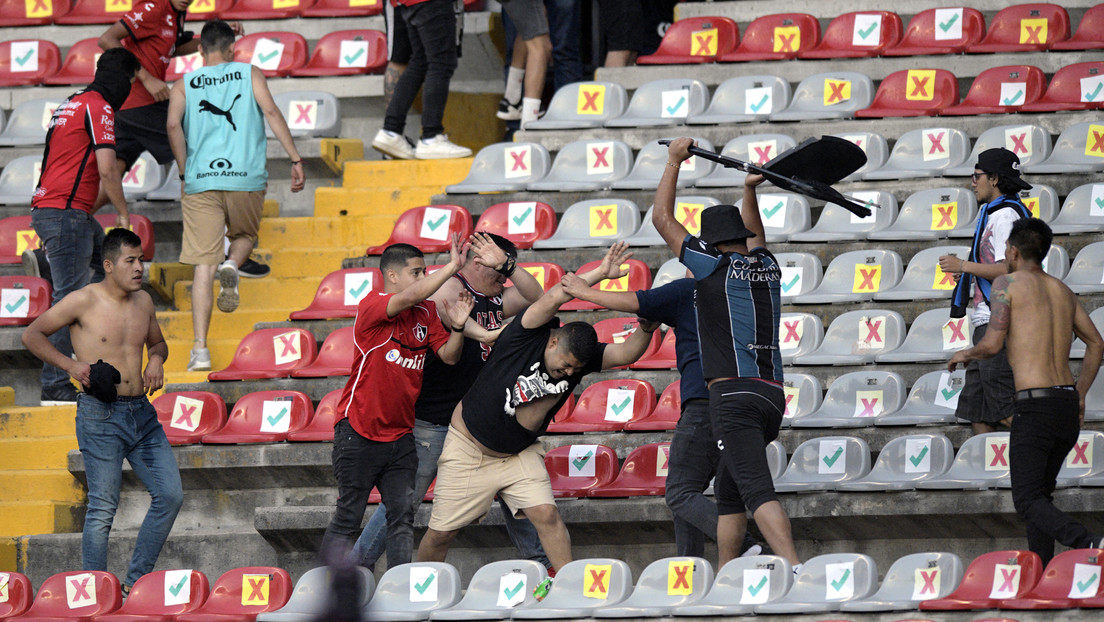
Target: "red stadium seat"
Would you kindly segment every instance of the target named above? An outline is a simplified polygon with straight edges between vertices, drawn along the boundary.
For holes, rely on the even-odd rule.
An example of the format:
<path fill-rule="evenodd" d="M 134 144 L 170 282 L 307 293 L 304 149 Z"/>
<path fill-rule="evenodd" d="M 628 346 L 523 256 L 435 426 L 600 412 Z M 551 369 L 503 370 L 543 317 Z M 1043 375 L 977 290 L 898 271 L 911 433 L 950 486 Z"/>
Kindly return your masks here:
<path fill-rule="evenodd" d="M 0 264 L 15 264 L 21 262 L 21 256 L 24 250 L 37 248 L 41 245 L 38 236 L 31 224 L 31 219 L 29 215 L 21 215 L 0 219 Z"/>
<path fill-rule="evenodd" d="M 675 429 L 681 414 L 680 380 L 674 380 L 660 395 L 657 406 L 650 415 L 639 420 L 629 422 L 625 426 L 625 431 L 663 431 Z"/>
<path fill-rule="evenodd" d="M 629 274 L 618 279 L 608 279 L 595 284 L 592 289 L 609 292 L 624 293 L 651 288 L 652 278 L 650 270 L 645 262 L 635 259 L 629 259 L 626 263 L 629 270 Z M 562 310 L 584 310 L 603 309 L 600 305 L 578 299 L 574 299 L 561 306 Z M 598 267 L 601 261 L 597 260 L 586 263 L 580 267 L 576 274 L 583 274 Z"/>
<path fill-rule="evenodd" d="M 554 416 L 552 421 L 549 426 L 548 431 L 550 433 L 556 433 L 554 429 L 556 422 L 560 422 L 567 421 L 570 417 L 571 413 L 574 409 L 577 401 L 574 394 L 571 394 Z"/>
<path fill-rule="evenodd" d="M 883 56 L 895 57 L 921 55 L 958 54 L 965 52 L 967 47 L 980 41 L 985 33 L 985 20 L 981 12 L 974 8 L 962 7 L 927 9 L 913 16 L 908 25 L 900 42 L 896 45 L 884 51 Z"/>
<path fill-rule="evenodd" d="M 49 282 L 42 278 L 31 276 L 6 275 L 0 277 L 0 326 L 21 326 L 29 324 L 50 307 L 52 298 L 52 290 Z"/>
<path fill-rule="evenodd" d="M 46 78 L 58 72 L 60 61 L 60 51 L 52 41 L 37 39 L 20 40 L 0 42 L 0 87 L 26 86 L 42 84 Z"/>
<path fill-rule="evenodd" d="M 1097 109 L 1104 106 L 1104 87 L 1098 88 L 1088 85 L 1104 83 L 1104 62 L 1093 61 L 1063 66 L 1055 72 L 1045 93 L 1037 101 L 1024 105 L 1020 110 L 1024 112 L 1043 112 L 1067 110 L 1082 110 Z M 1087 80 L 1086 88 L 1082 89 L 1082 80 Z"/>
<path fill-rule="evenodd" d="M 785 13 L 764 16 L 756 19 L 749 24 L 739 44 L 733 51 L 718 55 L 717 60 L 721 62 L 735 62 L 795 59 L 801 51 L 814 48 L 820 41 L 820 23 L 814 16 L 804 13 Z"/>
<path fill-rule="evenodd" d="M 669 329 L 664 336 L 658 349 L 651 353 L 644 356 L 629 366 L 632 369 L 676 369 L 675 332 L 673 329 Z"/>
<path fill-rule="evenodd" d="M 1042 51 L 1050 48 L 1054 43 L 1067 40 L 1070 35 L 1069 18 L 1065 8 L 1055 4 L 1036 3 L 1011 6 L 1000 10 L 994 17 L 983 40 L 966 48 L 968 53 L 984 53 Z"/>
<path fill-rule="evenodd" d="M 283 19 L 299 16 L 302 4 L 310 4 L 312 0 L 236 0 L 231 7 L 220 11 L 220 20 L 238 20 Z"/>
<path fill-rule="evenodd" d="M 72 0 L 69 10 L 64 13 L 55 13 L 54 24 L 108 24 L 118 21 L 126 13 L 132 10 L 135 0 Z"/>
<path fill-rule="evenodd" d="M 293 312 L 289 316 L 291 320 L 305 320 L 347 318 L 355 317 L 359 301 L 371 292 L 382 290 L 382 277 L 378 268 L 352 268 L 333 271 L 323 278 L 310 305 L 305 309 Z"/>
<path fill-rule="evenodd" d="M 6 619 L 10 622 L 20 621 L 24 622 L 43 621 L 91 622 L 95 616 L 112 612 L 120 607 L 122 600 L 119 581 L 112 573 L 101 571 L 73 571 L 56 574 L 46 579 L 40 587 L 33 603 L 23 615 Z"/>
<path fill-rule="evenodd" d="M 289 432 L 287 440 L 297 442 L 331 441 L 334 436 L 334 427 L 340 416 L 337 410 L 343 389 L 335 389 L 325 395 L 319 403 L 309 424 L 301 429 L 293 432 Z"/>
<path fill-rule="evenodd" d="M 565 445 L 549 450 L 545 456 L 545 465 L 549 475 L 553 492 L 555 498 L 574 498 L 585 497 L 588 490 L 597 486 L 607 485 L 615 479 L 618 473 L 618 459 L 614 450 L 604 445 Z"/>
<path fill-rule="evenodd" d="M 177 615 L 194 611 L 200 607 L 207 598 L 210 591 L 209 580 L 200 570 L 162 570 L 152 572 L 143 576 L 136 581 L 121 608 L 110 614 L 96 616 L 94 622 L 151 622 L 158 621 L 171 622 Z"/>
<path fill-rule="evenodd" d="M 870 107 L 856 111 L 855 118 L 862 118 L 934 116 L 944 109 L 958 104 L 959 98 L 958 80 L 951 71 L 940 69 L 908 69 L 894 72 L 887 76 L 880 84 Z"/>
<path fill-rule="evenodd" d="M 271 390 L 249 393 L 237 401 L 224 426 L 215 432 L 205 435 L 202 439 L 203 444 L 226 444 L 276 442 L 287 440 L 289 432 L 306 428 L 313 416 L 313 408 L 309 397 L 300 391 Z"/>
<path fill-rule="evenodd" d="M 221 429 L 227 422 L 227 408 L 224 400 L 219 394 L 203 391 L 186 391 L 159 395 L 152 403 L 171 445 L 187 445 L 201 442 L 202 437 Z"/>
<path fill-rule="evenodd" d="M 1020 598 L 1037 584 L 1042 571 L 1040 557 L 1031 551 L 1006 550 L 983 554 L 970 563 L 958 588 L 944 598 L 921 601 L 918 608 L 925 611 L 971 610 L 978 609 L 996 609 L 1003 600 Z"/>
<path fill-rule="evenodd" d="M 487 208 L 481 215 L 475 226 L 475 231 L 482 231 L 497 234 L 510 240 L 520 249 L 531 249 L 535 241 L 550 238 L 555 231 L 557 220 L 555 210 L 546 203 L 540 202 L 515 203 L 498 203 Z M 531 208 L 535 211 L 533 231 L 518 232 L 516 227 L 511 226 L 514 222 L 511 218 L 511 206 L 516 206 L 514 218 L 521 218 L 524 222 L 524 211 Z M 520 208 L 521 214 L 515 213 Z"/>
<path fill-rule="evenodd" d="M 383 10 L 383 2 L 389 0 L 318 0 L 308 7 L 304 7 L 301 11 L 302 17 L 362 17 L 380 14 Z"/>
<path fill-rule="evenodd" d="M 655 53 L 637 58 L 637 63 L 643 65 L 672 64 L 687 64 L 713 62 L 719 56 L 734 50 L 739 41 L 739 28 L 736 22 L 726 17 L 712 16 L 684 18 L 675 22 L 668 29 Z"/>
<path fill-rule="evenodd" d="M 620 343 L 637 330 L 639 322 L 636 318 L 620 317 L 601 320 L 593 325 L 600 342 L 609 344 Z M 662 336 L 658 330 L 653 333 L 651 342 L 640 358 L 647 358 L 659 350 L 661 344 Z M 628 366 L 622 366 L 617 369 L 624 369 Z"/>
<path fill-rule="evenodd" d="M 333 331 L 325 340 L 319 351 L 317 358 L 309 366 L 291 371 L 291 376 L 295 378 L 310 378 L 349 375 L 354 359 L 355 350 L 353 326 L 346 326 Z"/>
<path fill-rule="evenodd" d="M 44 25 L 51 23 L 56 16 L 62 15 L 69 11 L 69 0 L 33 0 L 29 3 L 25 0 L 5 0 L 0 3 L 0 27 L 10 27 Z"/>
<path fill-rule="evenodd" d="M 660 496 L 664 494 L 668 468 L 670 443 L 654 443 L 635 448 L 626 459 L 616 479 L 610 484 L 589 490 L 587 496 L 596 497 Z"/>
<path fill-rule="evenodd" d="M 188 55 L 173 57 L 166 72 L 166 76 L 165 81 L 168 83 L 175 82 L 185 75 L 196 69 L 203 67 L 204 63 L 201 55 L 198 51 Z"/>
<path fill-rule="evenodd" d="M 317 344 L 312 333 L 303 329 L 291 328 L 269 328 L 257 330 L 245 336 L 240 343 L 229 366 L 222 370 L 213 372 L 208 375 L 208 380 L 237 380 L 283 378 L 289 377 L 292 371 L 306 367 L 313 361 L 317 354 Z"/>
<path fill-rule="evenodd" d="M 23 574 L 15 572 L 0 573 L 0 584 L 6 584 L 6 591 L 7 597 L 0 605 L 0 620 L 7 620 L 25 613 L 29 608 L 34 598 L 34 594 L 30 580 Z"/>
<path fill-rule="evenodd" d="M 329 33 L 318 40 L 306 66 L 293 70 L 292 75 L 297 77 L 308 76 L 352 75 L 382 73 L 387 61 L 386 35 L 380 31 L 364 29 L 365 30 L 346 30 Z"/>
<path fill-rule="evenodd" d="M 945 109 L 939 114 L 948 116 L 1006 113 L 1016 112 L 1025 104 L 1034 102 L 1042 96 L 1046 87 L 1046 77 L 1038 67 L 1026 65 L 989 68 L 981 72 L 974 80 L 962 103 Z"/>
<path fill-rule="evenodd" d="M 448 252 L 451 242 L 451 233 L 459 233 L 462 239 L 466 239 L 472 234 L 472 218 L 467 209 L 458 205 L 445 204 L 416 207 L 406 210 L 398 218 L 387 242 L 381 245 L 369 247 L 365 255 L 380 255 L 389 245 L 402 242 L 414 245 L 425 253 Z"/>
<path fill-rule="evenodd" d="M 186 13 L 186 21 L 206 21 L 216 19 L 221 19 L 222 12 L 228 10 L 233 4 L 235 0 L 193 0 Z"/>
<path fill-rule="evenodd" d="M 307 42 L 301 35 L 291 32 L 270 31 L 247 35 L 236 41 L 234 48 L 234 61 L 249 63 L 259 66 L 266 77 L 288 77 L 292 71 L 305 65 L 307 58 Z"/>
<path fill-rule="evenodd" d="M 292 591 L 292 582 L 288 571 L 279 568 L 258 566 L 233 569 L 221 575 L 214 585 L 210 596 L 200 608 L 190 613 L 182 614 L 176 617 L 176 622 L 242 622 L 255 620 L 258 614 L 282 608 L 290 598 Z"/>
<path fill-rule="evenodd" d="M 1070 39 L 1065 41 L 1056 41 L 1051 46 L 1051 50 L 1080 50 L 1104 48 L 1104 2 L 1090 8 L 1083 14 L 1076 31 Z"/>
<path fill-rule="evenodd" d="M 651 413 L 656 403 L 655 390 L 648 382 L 634 379 L 613 379 L 596 382 L 585 389 L 568 418 L 550 425 L 549 432 L 564 434 L 592 432 L 610 432 L 623 430 L 627 422 L 642 419 Z"/>
<path fill-rule="evenodd" d="M 864 11 L 843 14 L 833 19 L 825 31 L 823 39 L 816 48 L 799 53 L 798 57 L 803 59 L 857 58 L 878 56 L 887 49 L 897 44 L 901 37 L 902 23 L 898 14 L 888 11 Z"/>
<path fill-rule="evenodd" d="M 84 85 L 90 83 L 94 77 L 96 61 L 103 50 L 99 47 L 97 38 L 90 38 L 74 42 L 66 53 L 60 69 L 44 78 L 43 83 L 47 85 Z"/>
<path fill-rule="evenodd" d="M 1020 598 L 1000 601 L 999 605 L 1000 609 L 1034 610 L 1071 609 L 1091 605 L 1082 605 L 1084 598 L 1101 604 L 1104 599 L 1104 581 L 1099 580 L 1104 572 L 1104 549 L 1077 549 L 1066 551 L 1054 557 L 1047 566 L 1037 585 Z M 1094 577 L 1085 576 L 1086 571 Z"/>
<path fill-rule="evenodd" d="M 556 264 L 547 262 L 523 262 L 516 264 L 518 268 L 523 269 L 532 274 L 541 285 L 546 292 L 552 287 L 558 283 L 565 273 L 564 269 L 560 266 Z M 513 286 L 512 280 L 507 279 L 506 286 Z"/>
<path fill-rule="evenodd" d="M 129 229 L 141 238 L 142 241 L 143 261 L 152 261 L 155 253 L 155 242 L 153 225 L 149 218 L 140 214 L 130 214 L 130 225 Z M 114 228 L 117 218 L 115 214 L 97 214 L 95 218 L 105 230 L 105 233 Z"/>

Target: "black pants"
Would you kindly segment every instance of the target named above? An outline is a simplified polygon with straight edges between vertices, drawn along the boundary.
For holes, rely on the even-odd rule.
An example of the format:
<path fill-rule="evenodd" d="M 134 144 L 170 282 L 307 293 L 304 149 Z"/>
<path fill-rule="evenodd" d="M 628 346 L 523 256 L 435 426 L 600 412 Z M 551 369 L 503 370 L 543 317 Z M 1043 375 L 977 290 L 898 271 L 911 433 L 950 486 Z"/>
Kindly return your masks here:
<path fill-rule="evenodd" d="M 781 387 L 757 379 L 733 379 L 714 383 L 710 389 L 710 404 L 713 429 L 720 447 L 720 467 L 714 486 L 719 515 L 753 513 L 763 504 L 777 499 L 765 451 L 766 446 L 777 437 L 785 406 L 784 392 Z"/>
<path fill-rule="evenodd" d="M 385 114 L 384 129 L 400 134 L 404 132 L 406 116 L 412 105 L 419 89 L 422 89 L 422 139 L 430 139 L 444 132 L 443 117 L 448 97 L 451 78 L 457 66 L 457 17 L 453 7 L 453 0 L 429 0 L 410 6 L 400 5 L 399 12 L 406 25 L 411 49 L 411 60 L 394 88 L 394 94 Z"/>

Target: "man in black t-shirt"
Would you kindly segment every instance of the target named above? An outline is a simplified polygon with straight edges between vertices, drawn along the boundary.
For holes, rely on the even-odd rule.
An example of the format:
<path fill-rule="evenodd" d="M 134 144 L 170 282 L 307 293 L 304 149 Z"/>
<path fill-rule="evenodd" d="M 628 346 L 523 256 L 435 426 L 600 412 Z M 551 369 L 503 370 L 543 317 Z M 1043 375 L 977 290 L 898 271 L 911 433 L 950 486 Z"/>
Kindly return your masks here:
<path fill-rule="evenodd" d="M 524 514 L 536 528 L 554 570 L 571 561 L 569 535 L 555 505 L 539 437 L 585 374 L 630 363 L 642 356 L 659 324 L 642 322 L 639 329 L 620 344 L 599 344 L 593 327 L 581 321 L 561 326 L 555 312 L 571 298 L 558 283 L 502 331 L 482 371 L 453 414 L 440 459 L 432 516 L 418 552 L 418 561 L 444 561 L 451 539 L 462 528 L 485 515 L 497 493 L 515 515 Z M 627 273 L 619 268 L 629 256 L 626 243 L 613 244 L 598 268 L 580 276 L 591 286 L 606 278 L 619 278 Z"/>

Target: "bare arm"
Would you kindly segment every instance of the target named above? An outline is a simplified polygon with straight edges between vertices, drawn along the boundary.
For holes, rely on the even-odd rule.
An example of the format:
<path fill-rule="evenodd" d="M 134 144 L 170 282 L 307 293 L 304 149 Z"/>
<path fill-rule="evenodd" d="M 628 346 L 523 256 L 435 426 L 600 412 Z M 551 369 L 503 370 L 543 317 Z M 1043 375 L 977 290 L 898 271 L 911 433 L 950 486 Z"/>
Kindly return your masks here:
<path fill-rule="evenodd" d="M 275 103 L 267 86 L 267 82 L 262 71 L 258 67 L 252 66 L 252 80 L 254 96 L 276 138 L 281 144 L 292 162 L 292 181 L 291 188 L 292 192 L 299 192 L 305 187 L 305 175 L 300 155 L 295 146 L 286 122 L 279 108 Z"/>
<path fill-rule="evenodd" d="M 451 332 L 450 337 L 447 342 L 436 351 L 436 355 L 445 363 L 451 365 L 456 364 L 460 359 L 463 347 L 464 327 L 474 306 L 474 300 L 470 293 L 462 290 L 452 304 L 444 299 L 441 304 L 444 315 L 443 319 L 447 322 Z"/>
<path fill-rule="evenodd" d="M 1081 367 L 1081 371 L 1076 385 L 1081 398 L 1081 412 L 1082 418 L 1084 413 L 1084 399 L 1098 372 L 1104 352 L 1104 340 L 1083 307 L 1075 301 L 1075 312 L 1073 324 L 1074 334 L 1086 343 L 1086 351 Z"/>
<path fill-rule="evenodd" d="M 513 287 L 507 288 L 503 294 L 503 311 L 504 317 L 513 317 L 530 305 L 536 302 L 544 293 L 544 289 L 532 274 L 522 268 L 516 268 L 510 277 L 513 283 Z"/>
<path fill-rule="evenodd" d="M 561 284 L 557 283 L 525 310 L 521 317 L 522 327 L 531 329 L 543 325 L 553 318 L 560 306 L 571 300 L 571 296 L 564 290 Z M 619 278 L 628 272 L 620 270 L 620 265 L 630 257 L 631 253 L 626 252 L 628 245 L 624 242 L 618 242 L 612 245 L 598 267 L 579 277 L 590 286 L 605 278 Z"/>
<path fill-rule="evenodd" d="M 639 312 L 639 300 L 634 292 L 608 292 L 594 289 L 579 277 L 573 274 L 568 274 L 560 282 L 566 292 L 573 297 L 582 300 L 603 306 L 611 310 L 633 313 Z"/>
<path fill-rule="evenodd" d="M 181 82 L 174 85 L 171 91 L 167 116 L 167 131 L 171 149 L 180 174 L 184 175 L 187 157 L 187 150 L 186 139 L 182 127 L 182 122 L 186 107 L 185 85 Z"/>
<path fill-rule="evenodd" d="M 690 155 L 688 149 L 694 142 L 688 138 L 680 138 L 671 142 L 668 152 L 668 159 L 655 195 L 652 219 L 655 227 L 676 257 L 680 256 L 683 243 L 688 233 L 684 226 L 678 222 L 674 215 L 674 209 L 679 167 Z"/>
<path fill-rule="evenodd" d="M 945 273 L 952 274 L 968 273 L 982 278 L 989 281 L 994 281 L 1001 276 L 1007 274 L 1008 267 L 1003 260 L 992 264 L 988 264 L 973 262 L 951 255 L 944 255 L 939 258 L 939 263 L 941 268 Z"/>
<path fill-rule="evenodd" d="M 117 226 L 126 228 L 130 226 L 128 209 L 122 186 L 121 175 L 118 168 L 115 150 L 106 148 L 95 149 L 97 168 L 99 173 L 101 190 L 106 194 L 108 200 L 115 208 L 117 212 Z"/>
<path fill-rule="evenodd" d="M 602 363 L 602 369 L 608 369 L 629 364 L 639 359 L 647 349 L 653 338 L 653 333 L 659 328 L 659 323 L 645 321 L 641 321 L 637 330 L 632 333 L 623 343 L 607 345 L 604 351 Z"/>
<path fill-rule="evenodd" d="M 85 290 L 78 290 L 68 295 L 37 318 L 24 330 L 21 341 L 24 347 L 41 360 L 56 367 L 64 370 L 84 386 L 89 385 L 90 364 L 73 359 L 61 353 L 49 342 L 48 337 L 62 328 L 71 325 L 79 319 L 81 311 L 87 307 L 89 292 Z"/>
<path fill-rule="evenodd" d="M 755 235 L 746 240 L 746 245 L 749 250 L 757 248 L 766 248 L 766 242 L 765 231 L 760 210 L 757 201 L 756 187 L 765 181 L 764 176 L 757 174 L 749 174 L 745 179 L 741 217 L 745 227 Z"/>
<path fill-rule="evenodd" d="M 156 101 L 163 101 L 169 98 L 169 89 L 167 84 L 150 73 L 144 67 L 140 66 L 136 77 Z M 105 51 L 113 48 L 122 47 L 122 40 L 131 35 L 121 20 L 111 25 L 98 39 L 98 46 Z"/>
<path fill-rule="evenodd" d="M 148 360 L 143 376 L 144 390 L 145 394 L 151 394 L 164 386 L 164 374 L 163 365 L 168 355 L 168 347 L 158 323 L 152 301 L 147 294 L 145 300 L 149 310 L 149 329 L 146 341 Z"/>
<path fill-rule="evenodd" d="M 389 299 L 386 310 L 388 318 L 393 318 L 403 311 L 410 308 L 432 296 L 441 286 L 462 268 L 465 262 L 465 255 L 460 246 L 460 234 L 453 234 L 452 243 L 450 247 L 450 262 L 438 270 L 419 280 L 413 285 L 394 295 Z"/>
<path fill-rule="evenodd" d="M 948 364 L 948 370 L 953 372 L 959 363 L 964 364 L 972 360 L 987 359 L 996 355 L 1004 346 L 1010 323 L 1011 296 L 1010 292 L 1011 276 L 1004 274 L 997 278 L 993 284 L 990 297 L 991 315 L 986 333 L 982 339 L 976 346 L 956 352 Z"/>

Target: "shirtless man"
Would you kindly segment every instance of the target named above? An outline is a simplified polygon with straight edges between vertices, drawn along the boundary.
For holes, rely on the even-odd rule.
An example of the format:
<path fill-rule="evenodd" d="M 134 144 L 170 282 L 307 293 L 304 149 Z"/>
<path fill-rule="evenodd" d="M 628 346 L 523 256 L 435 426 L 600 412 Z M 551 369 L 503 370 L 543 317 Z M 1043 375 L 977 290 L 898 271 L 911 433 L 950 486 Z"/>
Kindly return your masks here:
<path fill-rule="evenodd" d="M 1009 460 L 1013 501 L 1018 514 L 1027 524 L 1028 549 L 1040 555 L 1045 566 L 1053 556 L 1055 539 L 1070 548 L 1100 548 L 1101 535 L 1090 535 L 1084 526 L 1056 508 L 1051 501 L 1058 473 L 1069 451 L 1075 446 L 1084 415 L 1085 397 L 1098 372 L 1104 352 L 1104 340 L 1067 285 L 1043 272 L 1041 264 L 1051 246 L 1052 232 L 1043 221 L 1033 218 L 1015 221 L 1008 237 L 1006 255 L 1009 273 L 994 279 L 991 298 L 992 312 L 988 332 L 975 347 L 955 353 L 947 367 L 952 372 L 958 364 L 994 356 L 1007 343 L 1007 354 L 1013 372 L 1016 392 L 1011 432 Z M 1085 342 L 1087 351 L 1075 386 L 1068 359 L 1073 333 Z"/>
<path fill-rule="evenodd" d="M 123 588 L 125 594 L 139 577 L 151 571 L 181 507 L 183 494 L 177 464 L 154 408 L 144 396 L 163 387 L 163 365 L 168 353 L 150 296 L 141 289 L 143 272 L 141 238 L 126 229 L 116 228 L 105 236 L 102 251 L 105 279 L 69 294 L 28 326 L 22 337 L 23 345 L 40 359 L 66 371 L 84 387 L 77 400 L 76 433 L 87 476 L 88 502 L 82 540 L 82 567 L 86 570 L 107 570 L 108 537 L 119 501 L 123 457 L 127 459 L 151 495 L 151 504 L 139 532 Z M 48 336 L 67 325 L 70 329 L 76 360 L 66 357 L 49 342 Z M 119 381 L 113 385 L 91 368 L 100 360 L 117 370 Z M 144 347 L 148 354 L 148 363 L 142 368 Z"/>

